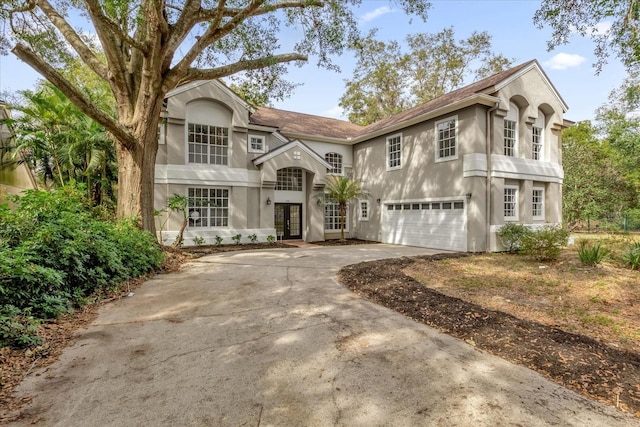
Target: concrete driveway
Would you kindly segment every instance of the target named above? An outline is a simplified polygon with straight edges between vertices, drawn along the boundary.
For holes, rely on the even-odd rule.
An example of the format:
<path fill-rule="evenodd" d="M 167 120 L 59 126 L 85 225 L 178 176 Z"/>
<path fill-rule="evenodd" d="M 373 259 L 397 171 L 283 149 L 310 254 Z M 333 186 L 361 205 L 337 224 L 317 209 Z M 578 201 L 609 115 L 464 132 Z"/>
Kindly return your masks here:
<path fill-rule="evenodd" d="M 365 260 L 433 253 L 425 249 L 380 245 L 321 248 L 285 249 L 229 253 L 207 256 L 187 265 L 181 273 L 156 276 L 139 288 L 134 296 L 104 307 L 95 323 L 78 334 L 75 344 L 45 371 L 28 377 L 19 392 L 35 397 L 18 425 L 101 426 L 173 426 L 188 425 L 221 426 L 637 426 L 639 420 L 584 398 L 550 382 L 535 373 L 492 356 L 387 309 L 362 300 L 335 282 L 337 267 Z"/>

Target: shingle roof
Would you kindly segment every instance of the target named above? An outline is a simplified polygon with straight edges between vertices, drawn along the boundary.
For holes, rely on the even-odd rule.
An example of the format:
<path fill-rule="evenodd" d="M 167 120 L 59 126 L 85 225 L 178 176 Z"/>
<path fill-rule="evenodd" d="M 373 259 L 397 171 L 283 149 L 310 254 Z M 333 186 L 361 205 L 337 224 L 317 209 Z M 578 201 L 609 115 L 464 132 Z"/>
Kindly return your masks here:
<path fill-rule="evenodd" d="M 265 107 L 258 107 L 255 113 L 250 116 L 250 123 L 279 128 L 284 134 L 288 133 L 308 135 L 316 135 L 343 139 L 354 138 L 382 130 L 423 115 L 474 95 L 482 93 L 492 93 L 495 86 L 536 62 L 532 60 L 443 95 L 430 101 L 364 127 L 346 121 Z"/>
<path fill-rule="evenodd" d="M 250 116 L 250 122 L 254 124 L 279 128 L 281 132 L 286 133 L 313 135 L 345 139 L 353 137 L 359 134 L 363 130 L 361 126 L 346 121 L 318 116 L 295 112 L 288 111 L 265 107 L 258 107 L 254 113 Z"/>

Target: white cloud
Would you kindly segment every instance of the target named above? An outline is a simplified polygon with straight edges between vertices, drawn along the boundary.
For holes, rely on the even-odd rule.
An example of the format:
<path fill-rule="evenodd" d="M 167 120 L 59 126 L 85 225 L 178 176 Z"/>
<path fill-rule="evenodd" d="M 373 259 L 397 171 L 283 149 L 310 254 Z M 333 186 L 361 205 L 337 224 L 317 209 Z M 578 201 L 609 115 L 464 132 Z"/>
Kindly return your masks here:
<path fill-rule="evenodd" d="M 586 35 L 597 36 L 602 36 L 608 33 L 612 26 L 612 21 L 604 21 L 597 24 L 591 28 L 585 28 Z M 571 25 L 569 28 L 572 34 L 580 34 L 575 26 Z"/>
<path fill-rule="evenodd" d="M 344 120 L 343 116 L 344 112 L 343 108 L 338 105 L 337 105 L 332 108 L 323 112 L 322 115 L 326 117 L 340 119 Z"/>
<path fill-rule="evenodd" d="M 578 54 L 558 53 L 549 60 L 545 62 L 545 65 L 555 70 L 564 70 L 569 68 L 576 67 L 583 63 L 586 59 L 586 58 Z"/>
<path fill-rule="evenodd" d="M 610 21 L 606 21 L 604 22 L 598 23 L 592 30 L 592 35 L 604 35 L 609 32 L 612 26 L 612 22 Z"/>
<path fill-rule="evenodd" d="M 368 22 L 372 21 L 380 16 L 390 13 L 394 12 L 393 11 L 389 6 L 381 6 L 383 7 L 379 7 L 372 11 L 368 12 L 359 19 L 363 22 Z"/>

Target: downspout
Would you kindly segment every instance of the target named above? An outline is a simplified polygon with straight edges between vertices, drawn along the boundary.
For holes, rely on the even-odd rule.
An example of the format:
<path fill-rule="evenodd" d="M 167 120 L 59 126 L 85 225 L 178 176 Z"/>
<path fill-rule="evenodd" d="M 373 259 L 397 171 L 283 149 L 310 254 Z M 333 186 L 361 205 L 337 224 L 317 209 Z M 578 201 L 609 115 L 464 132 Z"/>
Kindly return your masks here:
<path fill-rule="evenodd" d="M 491 174 L 492 165 L 491 160 L 491 144 L 492 138 L 491 113 L 499 108 L 500 102 L 496 102 L 495 105 L 486 112 L 486 154 L 487 168 L 486 189 L 485 193 L 486 197 L 485 228 L 486 232 L 486 237 L 485 251 L 490 253 L 490 243 L 491 233 L 490 229 L 491 223 L 491 189 L 492 185 Z"/>

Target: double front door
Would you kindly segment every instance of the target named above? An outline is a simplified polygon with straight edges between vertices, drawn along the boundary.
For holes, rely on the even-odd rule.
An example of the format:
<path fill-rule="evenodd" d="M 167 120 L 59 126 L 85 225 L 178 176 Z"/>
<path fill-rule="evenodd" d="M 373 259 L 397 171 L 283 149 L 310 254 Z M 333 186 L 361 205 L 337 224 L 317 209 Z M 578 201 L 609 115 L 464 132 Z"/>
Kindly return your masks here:
<path fill-rule="evenodd" d="M 302 239 L 302 204 L 290 203 L 275 203 L 275 227 L 279 238 L 284 240 L 297 239 Z"/>

